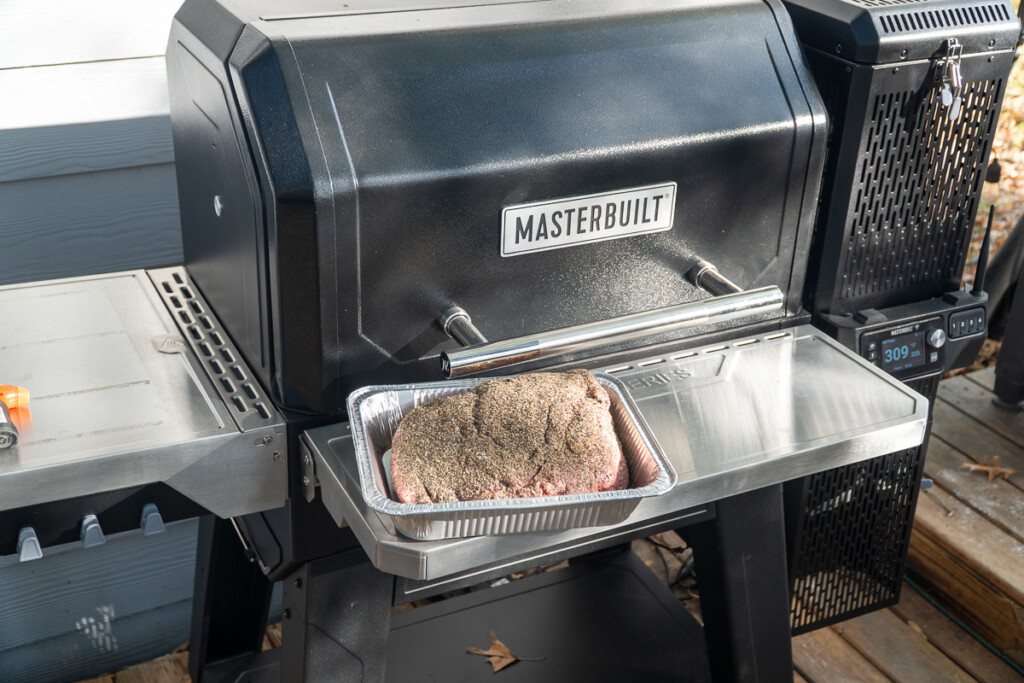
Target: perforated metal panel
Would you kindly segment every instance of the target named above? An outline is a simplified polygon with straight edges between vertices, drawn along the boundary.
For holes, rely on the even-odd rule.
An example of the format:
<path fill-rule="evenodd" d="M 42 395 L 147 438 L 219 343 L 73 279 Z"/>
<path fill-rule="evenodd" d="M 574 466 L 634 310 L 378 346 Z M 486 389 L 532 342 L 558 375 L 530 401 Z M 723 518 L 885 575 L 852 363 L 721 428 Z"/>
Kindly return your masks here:
<path fill-rule="evenodd" d="M 816 311 L 839 315 L 870 308 L 883 308 L 935 297 L 959 287 L 1005 84 L 1001 69 L 982 55 L 964 57 L 962 107 L 958 119 L 950 119 L 950 108 L 942 104 L 937 64 L 925 62 L 890 68 L 854 66 L 829 56 L 815 55 L 810 60 L 819 84 L 839 83 L 849 87 L 824 86 L 825 100 L 834 121 L 814 247 L 809 305 Z"/>
<path fill-rule="evenodd" d="M 884 34 L 888 34 L 944 28 L 967 26 L 992 23 L 1002 20 L 1008 20 L 1012 17 L 1005 5 L 997 3 L 970 7 L 933 10 L 927 9 L 915 9 L 881 15 L 878 20 Z M 855 4 L 867 6 L 878 6 L 909 2 L 918 2 L 922 0 L 860 0 Z"/>
<path fill-rule="evenodd" d="M 1002 80 L 966 83 L 961 120 L 950 121 L 947 107 L 942 106 L 938 88 L 932 88 L 921 101 L 916 93 L 908 91 L 875 95 L 857 169 L 853 212 L 847 228 L 847 255 L 838 303 L 921 285 L 933 285 L 938 295 L 946 282 L 959 278 L 983 180 L 988 141 L 995 128 Z"/>
<path fill-rule="evenodd" d="M 808 477 L 797 485 L 786 485 L 791 555 L 790 567 L 792 628 L 795 635 L 895 603 L 899 597 L 925 453 L 923 447 L 897 452 L 852 465 L 833 469 Z M 907 384 L 933 401 L 938 381 L 937 376 L 912 381 Z"/>

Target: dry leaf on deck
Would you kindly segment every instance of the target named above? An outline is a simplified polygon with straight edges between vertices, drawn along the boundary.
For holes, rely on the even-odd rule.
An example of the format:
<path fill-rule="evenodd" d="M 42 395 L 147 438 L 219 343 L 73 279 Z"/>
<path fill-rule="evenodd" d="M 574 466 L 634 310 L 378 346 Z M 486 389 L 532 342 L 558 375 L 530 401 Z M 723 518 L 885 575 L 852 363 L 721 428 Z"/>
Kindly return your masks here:
<path fill-rule="evenodd" d="M 981 464 L 963 463 L 959 466 L 963 469 L 967 469 L 973 471 L 979 471 L 987 473 L 989 482 L 1001 475 L 1007 480 L 1010 475 L 1016 473 L 1012 469 L 1001 466 L 1000 457 L 995 455 L 988 462 Z"/>
<path fill-rule="evenodd" d="M 475 647 L 468 647 L 467 652 L 480 655 L 487 657 L 488 661 L 491 665 L 494 673 L 518 661 L 541 661 L 546 657 L 531 658 L 518 657 L 511 652 L 508 647 L 497 638 L 493 629 L 491 630 L 491 644 L 489 649 L 485 650 Z"/>

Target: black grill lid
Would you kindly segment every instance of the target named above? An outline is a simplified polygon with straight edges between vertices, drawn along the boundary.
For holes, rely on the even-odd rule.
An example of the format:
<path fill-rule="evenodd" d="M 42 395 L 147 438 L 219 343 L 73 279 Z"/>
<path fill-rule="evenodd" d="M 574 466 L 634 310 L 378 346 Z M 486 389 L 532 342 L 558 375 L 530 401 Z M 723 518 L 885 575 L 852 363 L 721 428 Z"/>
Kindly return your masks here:
<path fill-rule="evenodd" d="M 777 285 L 787 296 L 785 315 L 798 312 L 823 148 L 824 114 L 781 5 L 760 0 L 531 2 L 379 13 L 317 14 L 318 2 L 291 4 L 292 18 L 271 17 L 269 5 L 223 3 L 241 27 L 225 64 L 223 46 L 208 34 L 208 24 L 221 16 L 197 0 L 182 8 L 169 48 L 168 63 L 186 262 L 190 273 L 284 405 L 320 412 L 339 412 L 349 391 L 362 384 L 439 378 L 439 352 L 453 346 L 435 320 L 452 305 L 464 307 L 487 338 L 497 340 L 706 298 L 682 277 L 700 256 L 744 288 Z M 673 221 L 669 230 L 510 256 L 502 247 L 503 213 L 512 207 L 655 186 L 666 192 L 649 200 L 652 220 L 672 195 Z M 624 343 L 610 352 L 692 335 L 692 331 Z M 594 211 L 589 210 L 586 230 L 594 229 Z M 214 214 L 214 194 L 225 211 Z"/>

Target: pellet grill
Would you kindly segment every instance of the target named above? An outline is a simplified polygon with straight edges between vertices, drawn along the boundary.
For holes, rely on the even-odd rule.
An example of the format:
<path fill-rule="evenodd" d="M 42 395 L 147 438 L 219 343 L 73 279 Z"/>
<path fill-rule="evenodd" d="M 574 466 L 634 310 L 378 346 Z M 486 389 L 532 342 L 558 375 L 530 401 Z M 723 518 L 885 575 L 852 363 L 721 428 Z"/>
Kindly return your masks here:
<path fill-rule="evenodd" d="M 500 672 L 508 680 L 617 680 L 641 670 L 659 680 L 773 680 L 791 677 L 790 635 L 889 604 L 898 599 L 938 374 L 972 358 L 985 335 L 985 294 L 958 290 L 994 128 L 1021 27 L 1007 2 L 851 0 L 531 1 L 261 2 L 186 0 L 173 23 L 167 57 L 185 260 L 183 267 L 0 288 L 0 305 L 22 339 L 0 351 L 15 383 L 50 382 L 64 409 L 115 420 L 81 450 L 75 430 L 56 431 L 42 411 L 16 447 L 0 454 L 0 551 L 28 554 L 86 532 L 85 512 L 109 532 L 131 528 L 157 503 L 167 520 L 202 514 L 190 660 L 193 680 L 478 680 L 492 675 L 465 647 L 486 645 L 492 628 L 519 653 L 548 658 Z M 403 385 L 569 367 L 588 367 L 622 388 L 668 459 L 676 483 L 612 525 L 427 540 L 409 538 L 363 496 L 347 398 L 362 386 Z M 677 528 L 694 548 L 705 623 L 702 628 L 625 548 L 629 540 Z M 273 580 L 284 583 L 283 647 L 259 653 Z M 97 359 L 96 335 L 115 338 L 140 360 L 128 371 L 113 357 L 69 376 L 70 359 Z M 489 588 L 491 579 L 566 559 L 571 567 Z M 441 595 L 441 601 L 392 615 L 393 607 Z M 147 405 L 167 418 L 146 421 Z"/>

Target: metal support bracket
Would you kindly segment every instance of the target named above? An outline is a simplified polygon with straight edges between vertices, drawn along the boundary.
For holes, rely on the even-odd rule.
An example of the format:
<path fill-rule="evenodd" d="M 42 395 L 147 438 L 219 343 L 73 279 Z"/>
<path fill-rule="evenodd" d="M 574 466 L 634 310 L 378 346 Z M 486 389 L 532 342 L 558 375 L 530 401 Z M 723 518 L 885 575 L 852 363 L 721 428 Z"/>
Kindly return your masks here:
<path fill-rule="evenodd" d="M 302 483 L 303 487 L 304 497 L 307 502 L 312 502 L 316 496 L 316 487 L 317 481 L 316 477 L 315 460 L 304 442 L 300 441 Z"/>

